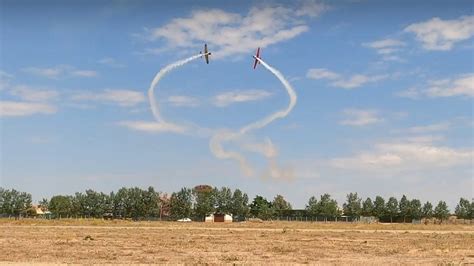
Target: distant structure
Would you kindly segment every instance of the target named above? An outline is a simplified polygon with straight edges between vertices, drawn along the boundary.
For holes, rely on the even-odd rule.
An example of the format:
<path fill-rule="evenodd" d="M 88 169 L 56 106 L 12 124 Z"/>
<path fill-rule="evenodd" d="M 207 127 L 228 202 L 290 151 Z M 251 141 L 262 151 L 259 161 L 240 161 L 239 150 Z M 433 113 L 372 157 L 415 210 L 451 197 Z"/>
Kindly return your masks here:
<path fill-rule="evenodd" d="M 233 222 L 233 218 L 231 215 L 227 214 L 217 213 L 215 213 L 210 215 L 205 218 L 205 222 Z"/>

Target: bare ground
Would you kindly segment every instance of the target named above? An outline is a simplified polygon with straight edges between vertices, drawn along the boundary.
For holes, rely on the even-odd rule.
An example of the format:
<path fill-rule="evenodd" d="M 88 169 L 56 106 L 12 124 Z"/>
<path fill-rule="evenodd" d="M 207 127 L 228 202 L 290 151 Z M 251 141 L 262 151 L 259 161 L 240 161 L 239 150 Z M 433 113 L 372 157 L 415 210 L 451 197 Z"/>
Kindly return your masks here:
<path fill-rule="evenodd" d="M 27 220 L 16 221 L 8 220 L 0 220 L 0 263 L 115 263 L 128 264 L 133 263 L 186 264 L 206 263 L 215 264 L 229 263 L 246 264 L 333 263 L 360 264 L 403 263 L 417 264 L 460 263 L 474 263 L 474 225 L 367 225 L 353 224 L 285 222 L 216 224 L 195 223 L 110 221 L 92 220 L 63 220 L 59 221 Z"/>

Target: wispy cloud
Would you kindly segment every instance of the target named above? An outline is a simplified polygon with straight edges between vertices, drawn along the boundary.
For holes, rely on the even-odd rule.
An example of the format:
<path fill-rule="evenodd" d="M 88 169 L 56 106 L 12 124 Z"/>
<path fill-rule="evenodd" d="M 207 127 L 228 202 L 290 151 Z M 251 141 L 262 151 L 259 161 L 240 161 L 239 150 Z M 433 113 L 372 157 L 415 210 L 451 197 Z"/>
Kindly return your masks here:
<path fill-rule="evenodd" d="M 399 40 L 395 39 L 383 39 L 376 41 L 367 43 L 363 43 L 363 46 L 371 48 L 376 49 L 379 54 L 389 54 L 394 52 L 401 47 L 407 45 L 403 42 Z"/>
<path fill-rule="evenodd" d="M 335 81 L 331 83 L 332 86 L 347 89 L 351 89 L 355 88 L 360 87 L 368 83 L 372 83 L 385 79 L 389 77 L 389 75 L 378 75 L 370 76 L 366 75 L 356 74 L 347 79 L 340 79 Z"/>
<path fill-rule="evenodd" d="M 9 87 L 11 79 L 15 78 L 14 77 L 13 75 L 1 70 L 0 71 L 0 91 L 1 91 Z"/>
<path fill-rule="evenodd" d="M 121 68 L 126 67 L 126 65 L 119 62 L 114 58 L 108 57 L 104 58 L 103 58 L 99 60 L 98 59 L 98 63 L 111 67 L 117 68 Z"/>
<path fill-rule="evenodd" d="M 220 107 L 224 107 L 236 103 L 241 103 L 253 101 L 258 101 L 269 97 L 273 94 L 264 90 L 248 90 L 246 91 L 235 91 L 223 93 L 215 96 L 213 101 L 214 105 Z"/>
<path fill-rule="evenodd" d="M 356 74 L 352 75 L 347 78 L 340 74 L 329 70 L 325 68 L 312 68 L 307 71 L 306 77 L 310 79 L 320 80 L 325 79 L 331 81 L 330 86 L 346 89 L 352 89 L 357 88 L 369 83 L 373 83 L 389 78 L 390 76 L 386 74 L 380 75 L 370 75 Z"/>
<path fill-rule="evenodd" d="M 196 107 L 200 105 L 200 103 L 199 99 L 193 97 L 187 96 L 177 95 L 173 95 L 175 96 L 169 96 L 166 101 L 168 103 L 173 106 L 182 107 Z"/>
<path fill-rule="evenodd" d="M 386 38 L 388 39 L 383 39 L 372 42 L 367 43 L 363 43 L 362 45 L 369 48 L 375 49 L 378 54 L 381 55 L 383 60 L 388 61 L 402 61 L 398 55 L 395 54 L 400 51 L 406 44 L 405 42 L 396 39 Z"/>
<path fill-rule="evenodd" d="M 257 46 L 264 47 L 283 41 L 291 39 L 309 30 L 308 26 L 303 19 L 306 17 L 316 17 L 329 8 L 325 5 L 314 1 L 306 1 L 301 5 L 284 6 L 284 5 L 252 7 L 246 15 L 229 12 L 219 9 L 210 9 L 194 11 L 189 17 L 176 18 L 164 26 L 147 30 L 145 34 L 145 38 L 152 41 L 159 40 L 166 40 L 168 47 L 185 48 L 196 48 L 195 44 L 200 43 L 207 42 L 211 48 L 216 51 L 216 56 L 221 57 L 248 52 Z"/>
<path fill-rule="evenodd" d="M 98 75 L 99 74 L 95 71 L 87 70 L 75 70 L 70 72 L 72 76 L 83 77 L 97 77 Z"/>
<path fill-rule="evenodd" d="M 438 80 L 429 81 L 425 86 L 424 90 L 416 87 L 412 87 L 406 90 L 396 93 L 397 96 L 402 97 L 414 99 L 420 98 L 424 96 L 433 98 L 444 97 L 474 97 L 474 73 L 466 74 L 459 75 L 455 78 L 451 78 Z"/>
<path fill-rule="evenodd" d="M 45 103 L 22 102 L 20 101 L 0 101 L 0 117 L 8 117 L 27 116 L 37 114 L 52 114 L 57 112 L 57 108 L 55 106 Z"/>
<path fill-rule="evenodd" d="M 78 93 L 72 96 L 72 100 L 77 101 L 94 101 L 108 103 L 116 104 L 123 107 L 131 107 L 141 103 L 145 101 L 145 97 L 143 93 L 138 91 L 130 90 L 118 89 L 114 90 L 110 89 L 106 89 L 96 93 L 90 92 Z"/>
<path fill-rule="evenodd" d="M 427 21 L 412 24 L 406 27 L 403 31 L 407 32 L 414 33 L 418 41 L 420 41 L 425 49 L 430 50 L 437 50 L 444 51 L 451 50 L 456 43 L 470 39 L 474 34 L 474 16 L 461 16 L 460 18 L 451 20 L 443 20 L 437 17 L 431 19 Z"/>
<path fill-rule="evenodd" d="M 152 133 L 163 133 L 167 132 L 178 133 L 182 133 L 186 132 L 186 128 L 182 126 L 170 123 L 161 123 L 146 121 L 119 121 L 121 122 L 117 122 L 117 125 L 125 127 L 132 130 L 145 132 Z"/>
<path fill-rule="evenodd" d="M 375 110 L 359 109 L 344 109 L 343 112 L 345 119 L 339 122 L 343 125 L 358 126 L 364 126 L 381 122 L 383 121 L 383 119 L 379 117 L 379 113 Z"/>
<path fill-rule="evenodd" d="M 429 143 L 419 143 L 395 142 L 393 143 L 382 143 L 376 144 L 373 150 L 362 152 L 350 157 L 335 158 L 330 161 L 331 165 L 337 168 L 352 170 L 359 170 L 363 171 L 378 170 L 386 171 L 409 170 L 413 171 L 421 169 L 429 169 L 430 172 L 434 169 L 447 168 L 463 164 L 470 164 L 474 158 L 474 154 L 472 150 L 464 149 L 455 149 L 448 147 L 436 146 Z"/>
<path fill-rule="evenodd" d="M 340 75 L 325 68 L 312 68 L 307 71 L 306 77 L 310 79 L 316 79 L 314 80 L 323 79 L 331 79 L 329 80 L 339 79 L 340 77 Z"/>
<path fill-rule="evenodd" d="M 77 69 L 74 67 L 67 65 L 59 65 L 52 67 L 27 67 L 22 69 L 24 72 L 43 77 L 51 79 L 55 79 L 71 77 L 85 77 L 89 78 L 98 76 L 98 72 L 91 70 L 87 70 Z"/>
<path fill-rule="evenodd" d="M 14 96 L 16 96 L 26 101 L 41 102 L 43 102 L 57 99 L 59 95 L 59 94 L 56 90 L 44 88 L 39 88 L 23 85 L 18 85 L 9 89 L 9 93 Z"/>
<path fill-rule="evenodd" d="M 412 133 L 429 133 L 434 132 L 445 131 L 449 129 L 450 127 L 450 123 L 446 122 L 442 122 L 442 123 L 429 124 L 429 125 L 416 126 L 408 128 L 406 131 Z"/>

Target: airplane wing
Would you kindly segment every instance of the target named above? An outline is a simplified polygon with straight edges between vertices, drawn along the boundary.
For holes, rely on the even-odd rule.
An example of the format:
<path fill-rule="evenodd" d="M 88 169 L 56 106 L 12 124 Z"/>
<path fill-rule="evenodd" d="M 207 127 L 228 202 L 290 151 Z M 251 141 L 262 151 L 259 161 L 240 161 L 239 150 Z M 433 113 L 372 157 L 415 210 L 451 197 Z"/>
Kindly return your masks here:
<path fill-rule="evenodd" d="M 259 46 L 256 52 L 256 55 L 254 56 L 255 60 L 253 68 L 255 69 L 257 65 L 257 64 L 260 62 L 256 59 L 261 57 L 259 57 L 260 55 L 260 48 Z"/>
<path fill-rule="evenodd" d="M 207 64 L 209 64 L 209 55 L 212 54 L 208 52 L 208 48 L 206 43 L 204 46 L 204 56 Z"/>

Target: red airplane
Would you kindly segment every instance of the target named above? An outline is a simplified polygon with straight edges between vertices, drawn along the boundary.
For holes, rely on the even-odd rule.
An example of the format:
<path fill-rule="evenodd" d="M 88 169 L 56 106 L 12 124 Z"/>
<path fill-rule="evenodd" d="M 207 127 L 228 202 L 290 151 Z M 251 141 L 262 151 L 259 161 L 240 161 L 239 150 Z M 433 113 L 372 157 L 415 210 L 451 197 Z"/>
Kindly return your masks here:
<path fill-rule="evenodd" d="M 257 65 L 258 63 L 259 65 L 259 60 L 258 62 L 257 58 L 260 59 L 260 48 L 259 46 L 256 52 L 256 53 L 257 54 L 252 57 L 256 59 L 255 60 L 253 68 L 255 69 Z"/>

